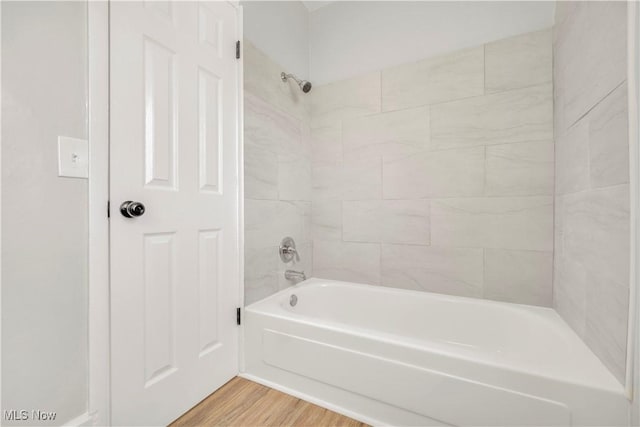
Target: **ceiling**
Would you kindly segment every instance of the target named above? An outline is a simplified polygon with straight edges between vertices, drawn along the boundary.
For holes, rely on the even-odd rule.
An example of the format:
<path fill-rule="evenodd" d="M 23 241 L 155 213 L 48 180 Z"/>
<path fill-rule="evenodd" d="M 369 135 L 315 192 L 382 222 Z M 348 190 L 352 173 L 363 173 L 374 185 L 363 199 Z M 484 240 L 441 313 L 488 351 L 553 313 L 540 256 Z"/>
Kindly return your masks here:
<path fill-rule="evenodd" d="M 308 0 L 304 1 L 304 0 L 302 2 L 309 11 L 312 12 L 325 6 L 326 6 L 334 1 L 311 0 Z"/>

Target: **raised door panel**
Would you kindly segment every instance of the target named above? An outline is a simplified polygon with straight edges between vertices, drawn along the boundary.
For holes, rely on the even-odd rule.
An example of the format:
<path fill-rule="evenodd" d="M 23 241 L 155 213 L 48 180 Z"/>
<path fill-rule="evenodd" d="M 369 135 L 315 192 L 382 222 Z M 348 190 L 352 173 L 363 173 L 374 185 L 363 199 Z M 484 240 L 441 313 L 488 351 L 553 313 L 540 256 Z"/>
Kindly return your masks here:
<path fill-rule="evenodd" d="M 144 123 L 145 145 L 145 184 L 147 188 L 159 187 L 167 189 L 176 189 L 177 165 L 176 157 L 177 135 L 176 78 L 175 53 L 155 41 L 145 37 L 143 44 L 144 55 Z"/>
<path fill-rule="evenodd" d="M 222 234 L 220 230 L 206 230 L 199 232 L 199 252 L 198 256 L 199 268 L 199 345 L 199 357 L 202 357 L 213 351 L 221 345 L 219 338 L 219 326 L 218 317 L 220 313 L 219 306 L 219 287 L 221 282 L 220 278 Z"/>
<path fill-rule="evenodd" d="M 223 110 L 222 106 L 223 92 L 223 81 L 213 73 L 200 68 L 198 72 L 198 109 L 199 153 L 199 173 L 200 191 L 221 193 L 221 179 L 222 165 L 220 164 L 222 143 L 222 136 Z"/>
<path fill-rule="evenodd" d="M 141 309 L 144 314 L 144 367 L 145 387 L 149 387 L 177 371 L 176 360 L 174 287 L 176 281 L 175 276 L 174 233 L 159 233 L 157 234 L 148 234 L 144 236 L 144 303 Z"/>

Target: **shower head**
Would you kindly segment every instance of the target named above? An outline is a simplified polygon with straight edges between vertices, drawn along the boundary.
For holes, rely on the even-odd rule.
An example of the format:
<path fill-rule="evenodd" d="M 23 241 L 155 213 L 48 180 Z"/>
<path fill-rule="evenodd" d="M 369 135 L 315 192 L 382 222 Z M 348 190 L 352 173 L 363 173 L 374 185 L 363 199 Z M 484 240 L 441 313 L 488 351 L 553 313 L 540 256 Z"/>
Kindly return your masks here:
<path fill-rule="evenodd" d="M 306 81 L 303 80 L 303 81 L 299 83 L 301 88 L 304 93 L 308 93 L 312 89 L 312 85 L 310 82 Z"/>
<path fill-rule="evenodd" d="M 312 88 L 312 84 L 309 81 L 303 80 L 298 79 L 295 75 L 282 72 L 281 75 L 281 79 L 283 82 L 287 82 L 289 78 L 293 79 L 299 86 L 301 90 L 305 93 L 309 93 Z"/>

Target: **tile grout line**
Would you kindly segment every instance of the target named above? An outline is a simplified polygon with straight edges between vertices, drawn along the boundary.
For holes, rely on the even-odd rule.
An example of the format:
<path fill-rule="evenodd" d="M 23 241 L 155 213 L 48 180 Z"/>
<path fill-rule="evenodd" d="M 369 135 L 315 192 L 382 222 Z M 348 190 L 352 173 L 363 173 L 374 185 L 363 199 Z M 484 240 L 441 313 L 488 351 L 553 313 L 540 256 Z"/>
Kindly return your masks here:
<path fill-rule="evenodd" d="M 565 135 L 569 129 L 575 126 L 580 122 L 587 116 L 604 101 L 614 92 L 623 85 L 627 83 L 627 77 L 617 85 L 611 90 L 595 102 L 586 112 L 581 115 L 573 122 L 567 126 L 563 130 L 562 134 Z"/>

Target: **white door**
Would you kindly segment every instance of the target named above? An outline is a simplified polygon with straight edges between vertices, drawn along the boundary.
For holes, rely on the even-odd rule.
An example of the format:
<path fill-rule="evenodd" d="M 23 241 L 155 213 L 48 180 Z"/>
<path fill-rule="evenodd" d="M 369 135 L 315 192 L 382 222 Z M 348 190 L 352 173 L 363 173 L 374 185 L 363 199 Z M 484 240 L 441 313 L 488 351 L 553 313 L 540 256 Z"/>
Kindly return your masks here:
<path fill-rule="evenodd" d="M 164 425 L 172 421 L 238 373 L 238 327 L 236 323 L 236 308 L 239 304 L 238 204 L 238 62 L 235 52 L 238 28 L 236 8 L 227 2 L 129 2 L 113 1 L 110 5 L 110 141 L 112 418 L 113 425 Z M 120 213 L 120 204 L 126 201 L 141 202 L 146 209 L 143 215 L 129 219 Z"/>

